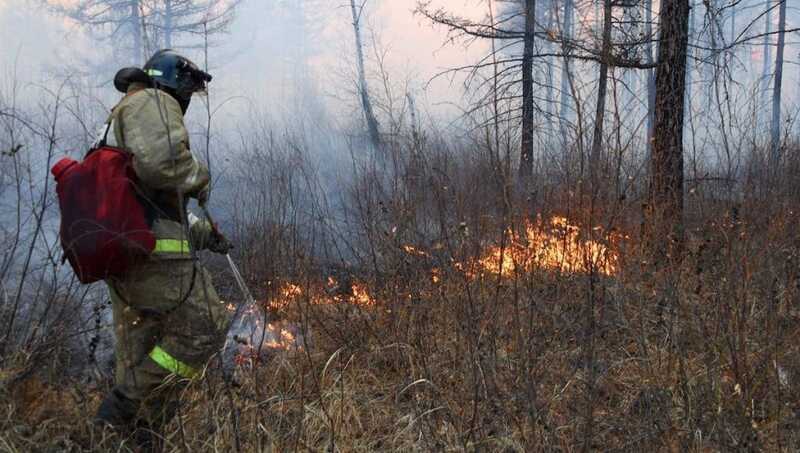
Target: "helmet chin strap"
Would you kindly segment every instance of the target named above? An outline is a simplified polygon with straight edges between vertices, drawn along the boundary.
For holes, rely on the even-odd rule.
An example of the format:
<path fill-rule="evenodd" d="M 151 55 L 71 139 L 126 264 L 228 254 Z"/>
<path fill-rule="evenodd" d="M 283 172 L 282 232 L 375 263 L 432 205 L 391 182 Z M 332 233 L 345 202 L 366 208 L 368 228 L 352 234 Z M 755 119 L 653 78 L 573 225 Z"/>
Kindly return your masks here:
<path fill-rule="evenodd" d="M 178 95 L 175 90 L 165 86 L 157 84 L 157 88 L 167 93 L 176 100 L 179 104 L 181 108 L 183 114 L 185 115 L 187 111 L 190 104 L 191 99 L 191 95 L 187 98 Z"/>
<path fill-rule="evenodd" d="M 181 108 L 183 114 L 185 115 L 187 111 L 190 104 L 191 98 L 192 97 L 188 98 L 176 98 Z"/>

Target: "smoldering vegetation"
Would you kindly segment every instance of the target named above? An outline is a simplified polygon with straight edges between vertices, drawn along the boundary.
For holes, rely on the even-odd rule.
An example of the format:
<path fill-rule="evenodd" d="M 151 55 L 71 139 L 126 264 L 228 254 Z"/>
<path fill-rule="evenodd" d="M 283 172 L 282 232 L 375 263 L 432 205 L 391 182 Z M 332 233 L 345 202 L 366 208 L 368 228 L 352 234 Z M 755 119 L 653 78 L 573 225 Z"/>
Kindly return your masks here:
<path fill-rule="evenodd" d="M 476 104 L 449 127 L 417 105 L 414 95 L 384 71 L 366 71 L 380 143 L 369 133 L 359 89 L 350 93 L 357 112 L 349 120 L 337 122 L 315 111 L 293 122 L 276 121 L 267 109 L 252 109 L 224 135 L 203 117 L 204 104 L 196 101 L 191 124 L 194 149 L 216 174 L 212 212 L 236 246 L 232 254 L 256 300 L 241 310 L 225 348 L 183 392 L 178 416 L 165 430 L 166 451 L 793 451 L 800 447 L 800 350 L 800 142 L 790 116 L 781 134 L 777 159 L 760 78 L 734 84 L 724 60 L 742 57 L 719 55 L 712 61 L 692 65 L 694 93 L 686 114 L 682 228 L 681 247 L 664 247 L 654 256 L 649 236 L 658 229 L 643 212 L 652 207 L 647 120 L 647 71 L 610 78 L 601 147 L 594 153 L 595 78 L 576 78 L 569 96 L 569 118 L 558 117 L 559 79 L 547 81 L 547 64 L 558 75 L 558 59 L 534 60 L 537 106 L 530 175 L 520 176 L 521 92 L 497 96 L 502 74 L 475 72 L 465 97 Z M 119 446 L 120 438 L 96 436 L 88 421 L 114 380 L 110 308 L 103 285 L 80 286 L 63 262 L 57 238 L 58 214 L 48 169 L 65 151 L 77 155 L 87 149 L 104 114 L 82 84 L 70 78 L 48 87 L 24 87 L 11 81 L 0 90 L 0 326 L 1 446 L 10 451 L 102 451 Z M 221 296 L 234 309 L 245 302 L 223 258 L 202 254 Z M 575 60 L 571 69 L 580 75 L 600 65 Z M 510 75 L 509 91 L 520 81 Z M 123 438 L 122 451 L 135 448 Z"/>

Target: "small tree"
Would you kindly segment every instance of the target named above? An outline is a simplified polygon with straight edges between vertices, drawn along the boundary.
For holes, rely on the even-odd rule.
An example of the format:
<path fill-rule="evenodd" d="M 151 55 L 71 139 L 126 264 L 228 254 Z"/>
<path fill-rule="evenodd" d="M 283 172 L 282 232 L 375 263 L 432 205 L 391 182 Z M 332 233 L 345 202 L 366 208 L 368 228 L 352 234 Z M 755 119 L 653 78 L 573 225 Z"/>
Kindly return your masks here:
<path fill-rule="evenodd" d="M 780 157 L 781 127 L 781 98 L 783 73 L 786 27 L 786 18 L 787 0 L 780 0 L 778 32 L 778 39 L 775 64 L 775 73 L 773 89 L 772 108 L 771 149 L 771 156 L 773 163 L 777 163 Z"/>
<path fill-rule="evenodd" d="M 376 153 L 380 153 L 381 147 L 381 142 L 379 130 L 379 124 L 373 110 L 366 78 L 363 50 L 363 46 L 361 36 L 361 20 L 365 5 L 367 0 L 364 0 L 357 8 L 355 0 L 350 0 L 350 4 L 352 17 L 356 51 L 356 62 L 358 74 L 358 92 L 365 118 L 370 141 Z"/>
<path fill-rule="evenodd" d="M 522 75 L 522 135 L 520 155 L 519 173 L 522 179 L 528 178 L 532 175 L 533 161 L 534 117 L 533 82 L 533 61 L 536 17 L 536 0 L 525 0 L 524 8 L 525 28 L 523 40 Z"/>

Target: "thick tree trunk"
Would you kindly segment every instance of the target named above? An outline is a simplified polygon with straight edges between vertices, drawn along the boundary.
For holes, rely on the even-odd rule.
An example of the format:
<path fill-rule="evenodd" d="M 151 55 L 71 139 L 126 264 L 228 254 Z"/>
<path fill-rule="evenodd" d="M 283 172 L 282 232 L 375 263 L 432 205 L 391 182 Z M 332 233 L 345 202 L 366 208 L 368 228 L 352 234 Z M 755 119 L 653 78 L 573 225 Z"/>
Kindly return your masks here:
<path fill-rule="evenodd" d="M 525 0 L 525 33 L 523 47 L 522 80 L 522 130 L 519 172 L 521 178 L 525 179 L 532 176 L 534 127 L 533 119 L 534 113 L 533 86 L 533 76 L 532 72 L 533 66 L 535 20 L 535 0 Z"/>
<path fill-rule="evenodd" d="M 787 0 L 780 0 L 778 38 L 775 67 L 775 73 L 773 91 L 772 112 L 771 146 L 773 163 L 777 163 L 780 157 L 781 127 L 781 98 L 783 71 L 785 40 L 786 14 Z"/>
<path fill-rule="evenodd" d="M 654 113 L 654 129 L 650 168 L 649 202 L 647 212 L 649 244 L 654 257 L 675 256 L 681 252 L 683 239 L 683 133 L 689 17 L 689 0 L 663 0 L 660 9 L 660 22 L 661 26 L 656 73 L 656 95 Z"/>
<path fill-rule="evenodd" d="M 590 174 L 594 177 L 598 176 L 600 158 L 603 144 L 604 118 L 606 107 L 606 103 L 608 80 L 609 63 L 611 52 L 612 0 L 604 0 L 603 36 L 602 51 L 600 66 L 600 71 L 593 138 L 591 153 L 589 162 L 590 168 Z"/>
<path fill-rule="evenodd" d="M 562 67 L 561 74 L 560 113 L 559 111 L 561 133 L 564 146 L 568 146 L 568 134 L 567 129 L 570 116 L 570 107 L 569 102 L 571 94 L 570 84 L 569 80 L 570 76 L 570 59 L 567 55 L 568 49 L 568 45 L 562 45 L 562 51 L 565 55 Z M 564 5 L 564 21 L 562 35 L 564 40 L 568 40 L 572 39 L 572 33 L 574 17 L 574 7 L 573 0 L 565 0 Z"/>
<path fill-rule="evenodd" d="M 361 11 L 357 10 L 354 0 L 350 1 L 355 39 L 356 51 L 356 60 L 359 82 L 358 90 L 367 126 L 370 141 L 376 153 L 381 153 L 381 140 L 379 130 L 379 124 L 374 114 L 370 99 L 365 72 L 363 49 L 360 31 L 360 21 Z"/>

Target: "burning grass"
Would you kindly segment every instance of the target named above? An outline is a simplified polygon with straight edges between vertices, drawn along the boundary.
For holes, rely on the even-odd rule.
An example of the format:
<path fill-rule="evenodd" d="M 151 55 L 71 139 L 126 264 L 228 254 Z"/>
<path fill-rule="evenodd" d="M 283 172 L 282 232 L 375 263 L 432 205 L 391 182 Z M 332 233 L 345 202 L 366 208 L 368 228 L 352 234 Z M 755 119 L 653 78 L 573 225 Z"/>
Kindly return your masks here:
<path fill-rule="evenodd" d="M 791 451 L 798 447 L 800 427 L 800 346 L 793 340 L 800 332 L 796 270 L 790 260 L 765 251 L 762 240 L 794 257 L 798 250 L 786 233 L 793 220 L 766 229 L 741 222 L 718 222 L 697 228 L 683 264 L 667 274 L 651 275 L 621 263 L 642 262 L 634 256 L 621 257 L 620 239 L 557 219 L 529 223 L 524 235 L 506 237 L 505 247 L 489 242 L 471 259 L 448 260 L 439 256 L 440 251 L 410 244 L 396 247 L 401 258 L 392 279 L 308 277 L 281 283 L 245 319 L 265 323 L 259 341 L 249 334 L 247 351 L 239 351 L 233 382 L 226 383 L 214 362 L 203 379 L 187 388 L 181 417 L 168 427 L 168 451 L 256 450 L 365 451 L 504 451 L 581 450 L 589 438 L 589 448 L 622 451 L 731 451 L 736 450 Z M 74 425 L 92 410 L 104 386 L 83 387 L 83 403 L 70 405 L 54 397 L 51 411 L 17 409 L 4 418 L 2 440 L 20 450 L 34 442 L 40 449 L 86 448 L 94 442 L 87 427 Z M 39 396 L 72 394 L 77 383 L 39 380 Z M 66 433 L 50 441 L 33 433 L 33 426 Z"/>
<path fill-rule="evenodd" d="M 593 227 L 589 236 L 596 239 L 585 239 L 586 234 L 580 227 L 562 216 L 554 216 L 548 221 L 543 221 L 540 217 L 533 221 L 525 222 L 522 234 L 515 234 L 511 231 L 507 231 L 508 245 L 492 247 L 477 261 L 484 270 L 497 274 L 508 272 L 529 272 L 535 269 L 544 269 L 567 273 L 599 273 L 607 276 L 615 274 L 618 269 L 618 251 L 613 247 L 621 240 L 619 235 L 606 234 L 601 227 Z"/>
<path fill-rule="evenodd" d="M 452 262 L 452 269 L 462 274 L 467 281 L 474 281 L 482 272 L 508 277 L 514 274 L 528 273 L 538 269 L 565 274 L 590 274 L 595 273 L 607 276 L 614 275 L 618 270 L 619 252 L 614 248 L 621 241 L 621 235 L 604 233 L 601 227 L 594 227 L 588 234 L 580 227 L 561 216 L 555 216 L 545 222 L 540 218 L 525 223 L 522 235 L 507 231 L 504 246 L 492 245 L 469 263 Z M 290 323 L 271 323 L 264 320 L 272 316 L 264 312 L 275 313 L 284 312 L 299 304 L 317 306 L 348 305 L 365 308 L 392 302 L 375 299 L 366 282 L 339 283 L 336 278 L 329 276 L 322 282 L 314 282 L 304 285 L 293 282 L 284 282 L 270 299 L 263 301 L 256 306 L 248 306 L 242 312 L 242 320 L 234 335 L 241 345 L 239 356 L 246 357 L 245 363 L 261 350 L 303 348 L 302 341 L 298 341 L 297 329 Z M 416 246 L 406 244 L 401 246 L 401 251 L 411 257 L 426 260 L 432 258 L 433 253 Z M 430 282 L 435 285 L 441 282 L 441 269 L 433 266 L 430 270 Z M 593 236 L 596 240 L 584 238 Z"/>

